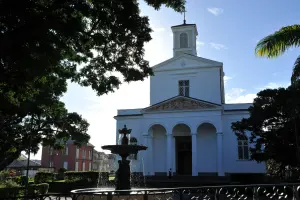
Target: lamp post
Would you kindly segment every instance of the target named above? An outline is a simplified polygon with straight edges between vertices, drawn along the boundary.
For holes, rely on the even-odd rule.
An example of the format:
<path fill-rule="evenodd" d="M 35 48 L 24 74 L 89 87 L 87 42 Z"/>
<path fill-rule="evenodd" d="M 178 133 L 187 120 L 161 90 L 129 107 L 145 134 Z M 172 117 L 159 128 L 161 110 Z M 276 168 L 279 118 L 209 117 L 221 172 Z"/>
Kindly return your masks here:
<path fill-rule="evenodd" d="M 28 192 L 28 188 L 29 180 L 28 182 L 29 170 L 30 157 L 31 147 L 31 134 L 29 134 L 29 143 L 28 152 L 27 165 L 26 176 L 25 189 L 26 195 Z"/>

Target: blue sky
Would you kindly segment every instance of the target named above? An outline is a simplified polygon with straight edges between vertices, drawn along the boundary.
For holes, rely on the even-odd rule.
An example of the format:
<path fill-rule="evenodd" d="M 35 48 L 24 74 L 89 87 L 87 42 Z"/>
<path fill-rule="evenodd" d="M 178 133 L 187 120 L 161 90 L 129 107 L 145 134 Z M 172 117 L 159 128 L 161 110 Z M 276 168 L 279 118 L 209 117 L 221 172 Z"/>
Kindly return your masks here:
<path fill-rule="evenodd" d="M 299 0 L 291 0 L 287 1 L 277 0 L 254 0 L 250 1 L 232 0 L 188 0 L 186 5 L 187 9 L 186 18 L 188 23 L 194 23 L 197 25 L 198 33 L 197 41 L 198 45 L 198 56 L 218 61 L 223 62 L 226 77 L 225 90 L 227 103 L 242 103 L 251 102 L 257 92 L 264 88 L 271 88 L 289 85 L 293 64 L 299 54 L 298 49 L 292 49 L 284 55 L 275 59 L 269 59 L 256 57 L 254 53 L 255 46 L 259 40 L 284 26 L 298 23 L 300 20 L 299 10 L 300 4 Z M 139 82 L 122 85 L 119 90 L 113 93 L 99 97 L 89 88 L 82 88 L 75 84 L 70 84 L 67 92 L 62 99 L 70 111 L 75 111 L 83 115 L 90 123 L 89 134 L 92 136 L 90 142 L 95 145 L 96 150 L 101 150 L 102 145 L 115 143 L 116 129 L 116 124 L 113 118 L 117 113 L 117 109 L 134 108 L 144 107 L 149 105 L 149 78 L 143 82 Z M 168 8 L 163 8 L 157 11 L 150 7 L 140 0 L 141 10 L 141 14 L 148 16 L 153 30 L 152 39 L 145 47 L 146 53 L 145 57 L 149 60 L 151 65 L 154 65 L 172 57 L 172 37 L 171 26 L 183 23 L 183 15 L 179 14 Z M 33 157 L 40 159 L 40 152 Z"/>

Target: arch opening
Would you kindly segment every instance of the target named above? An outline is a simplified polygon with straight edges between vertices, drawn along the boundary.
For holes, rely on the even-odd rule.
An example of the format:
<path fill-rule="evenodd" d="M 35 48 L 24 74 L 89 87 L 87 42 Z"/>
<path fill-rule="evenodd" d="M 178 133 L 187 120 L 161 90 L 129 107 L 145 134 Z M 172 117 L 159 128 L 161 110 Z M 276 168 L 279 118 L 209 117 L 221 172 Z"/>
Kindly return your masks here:
<path fill-rule="evenodd" d="M 217 175 L 217 133 L 216 135 L 217 130 L 215 126 L 209 122 L 205 122 L 200 124 L 197 129 L 197 145 L 196 149 L 197 153 L 197 162 L 198 170 L 203 172 L 212 173 L 216 173 Z M 205 166 L 203 163 L 204 159 L 205 161 Z"/>
<path fill-rule="evenodd" d="M 217 131 L 216 127 L 212 124 L 210 123 L 205 122 L 205 123 L 200 124 L 197 129 L 197 133 L 199 134 L 202 133 L 200 134 L 207 133 L 216 133 Z"/>
<path fill-rule="evenodd" d="M 150 154 L 150 162 L 156 163 L 153 166 L 153 171 L 154 175 L 157 174 L 165 173 L 166 159 L 167 159 L 166 150 L 166 129 L 163 125 L 159 124 L 155 124 L 150 127 L 148 132 L 149 136 L 152 136 L 152 151 Z"/>
<path fill-rule="evenodd" d="M 175 125 L 172 131 L 172 135 L 174 136 L 175 140 L 175 156 L 176 170 L 176 174 L 183 175 L 191 175 L 192 173 L 192 146 L 191 135 L 191 131 L 190 127 L 185 124 L 182 123 L 180 124 Z"/>

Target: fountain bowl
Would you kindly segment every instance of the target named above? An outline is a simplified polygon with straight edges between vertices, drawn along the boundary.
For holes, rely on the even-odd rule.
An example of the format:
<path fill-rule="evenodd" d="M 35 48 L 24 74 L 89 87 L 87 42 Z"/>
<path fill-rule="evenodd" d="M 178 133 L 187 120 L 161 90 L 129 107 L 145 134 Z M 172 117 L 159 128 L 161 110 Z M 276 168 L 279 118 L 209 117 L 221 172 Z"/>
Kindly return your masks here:
<path fill-rule="evenodd" d="M 116 190 L 112 188 L 87 188 L 83 189 L 71 190 L 72 197 L 73 199 L 80 200 L 122 200 L 126 199 L 139 200 L 148 200 L 165 199 L 169 199 L 173 197 L 174 193 L 175 192 L 171 189 L 165 190 L 167 189 L 150 188 L 152 189 L 146 188 L 138 188 L 127 190 Z"/>
<path fill-rule="evenodd" d="M 146 146 L 138 145 L 104 145 L 106 146 L 102 146 L 102 149 L 106 150 L 110 150 L 112 152 L 110 153 L 117 154 L 123 153 L 131 154 L 135 154 L 139 152 L 137 151 L 146 150 L 147 148 Z"/>

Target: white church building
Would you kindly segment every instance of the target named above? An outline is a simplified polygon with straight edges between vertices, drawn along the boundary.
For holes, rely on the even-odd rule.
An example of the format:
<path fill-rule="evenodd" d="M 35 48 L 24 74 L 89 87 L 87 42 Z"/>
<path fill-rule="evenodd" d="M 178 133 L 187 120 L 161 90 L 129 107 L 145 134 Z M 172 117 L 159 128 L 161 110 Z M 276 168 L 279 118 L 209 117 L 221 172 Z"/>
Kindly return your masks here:
<path fill-rule="evenodd" d="M 222 176 L 237 173 L 266 173 L 265 163 L 259 163 L 250 160 L 249 145 L 248 138 L 238 139 L 231 129 L 231 123 L 249 117 L 248 109 L 251 104 L 225 104 L 223 63 L 211 60 L 197 56 L 196 47 L 197 28 L 195 24 L 184 24 L 171 27 L 173 34 L 173 57 L 159 64 L 153 66 L 154 76 L 150 77 L 150 107 L 143 108 L 118 110 L 116 118 L 117 130 L 122 129 L 125 125 L 132 130 L 131 140 L 149 147 L 146 151 L 139 152 L 137 156 L 131 156 L 133 167 L 133 171 L 142 172 L 146 175 L 167 175 L 170 169 L 177 175 L 208 176 Z M 118 130 L 116 137 L 118 142 Z"/>

